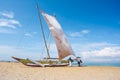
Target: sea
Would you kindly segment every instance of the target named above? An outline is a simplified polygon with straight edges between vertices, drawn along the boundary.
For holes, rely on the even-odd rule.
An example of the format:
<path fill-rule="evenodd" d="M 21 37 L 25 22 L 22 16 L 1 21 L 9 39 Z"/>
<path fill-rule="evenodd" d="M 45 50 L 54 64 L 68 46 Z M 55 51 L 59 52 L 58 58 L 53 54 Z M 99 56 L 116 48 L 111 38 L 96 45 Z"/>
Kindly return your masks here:
<path fill-rule="evenodd" d="M 81 63 L 81 66 L 109 66 L 120 67 L 120 63 L 94 63 L 90 62 L 92 63 Z M 78 66 L 78 63 L 77 62 L 73 62 L 72 65 L 73 66 Z"/>

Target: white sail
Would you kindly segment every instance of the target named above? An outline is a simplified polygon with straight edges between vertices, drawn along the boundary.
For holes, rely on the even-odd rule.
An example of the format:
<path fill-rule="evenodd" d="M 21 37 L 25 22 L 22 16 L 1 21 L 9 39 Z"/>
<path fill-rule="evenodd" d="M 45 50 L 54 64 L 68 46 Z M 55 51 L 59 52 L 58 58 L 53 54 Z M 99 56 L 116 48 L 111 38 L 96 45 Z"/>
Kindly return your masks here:
<path fill-rule="evenodd" d="M 74 53 L 70 45 L 67 40 L 65 35 L 60 25 L 54 16 L 49 15 L 43 12 L 42 13 L 42 14 L 44 18 L 47 23 L 49 28 L 56 43 L 57 48 L 59 57 L 60 60 L 64 58 L 69 55 L 74 55 Z"/>

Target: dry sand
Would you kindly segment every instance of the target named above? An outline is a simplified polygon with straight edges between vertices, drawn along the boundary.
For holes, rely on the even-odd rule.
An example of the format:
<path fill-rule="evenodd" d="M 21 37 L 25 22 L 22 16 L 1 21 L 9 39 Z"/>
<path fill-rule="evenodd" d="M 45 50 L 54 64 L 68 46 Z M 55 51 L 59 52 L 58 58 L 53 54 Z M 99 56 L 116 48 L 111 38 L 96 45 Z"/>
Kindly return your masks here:
<path fill-rule="evenodd" d="M 20 63 L 8 62 L 0 62 L 0 80 L 120 80 L 120 67 L 49 67 L 45 68 L 37 67 L 31 67 L 25 66 Z"/>

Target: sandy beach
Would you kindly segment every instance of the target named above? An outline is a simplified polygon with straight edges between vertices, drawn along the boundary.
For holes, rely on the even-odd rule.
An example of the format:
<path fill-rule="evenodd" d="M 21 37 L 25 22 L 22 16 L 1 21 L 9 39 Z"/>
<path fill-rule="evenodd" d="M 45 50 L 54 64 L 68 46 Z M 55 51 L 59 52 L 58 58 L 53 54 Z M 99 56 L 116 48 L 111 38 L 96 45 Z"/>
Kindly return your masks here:
<path fill-rule="evenodd" d="M 48 67 L 44 68 L 38 67 L 32 67 L 24 66 L 24 65 L 20 63 L 10 62 L 11 63 L 7 62 L 0 62 L 0 80 L 120 80 L 120 67 Z"/>

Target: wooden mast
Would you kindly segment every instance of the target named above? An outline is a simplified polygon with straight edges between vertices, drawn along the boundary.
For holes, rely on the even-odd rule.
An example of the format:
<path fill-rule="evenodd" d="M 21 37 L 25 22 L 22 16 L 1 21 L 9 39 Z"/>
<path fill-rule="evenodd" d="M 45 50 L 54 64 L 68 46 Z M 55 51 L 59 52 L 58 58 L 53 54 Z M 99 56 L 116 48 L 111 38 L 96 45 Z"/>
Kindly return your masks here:
<path fill-rule="evenodd" d="M 37 2 L 37 4 L 38 16 L 41 28 L 42 35 L 44 40 L 45 45 L 48 57 L 49 59 L 50 57 L 49 50 L 47 44 L 45 36 L 43 27 L 41 18 L 40 17 L 40 13 L 39 9 L 40 11 L 38 4 Z"/>

